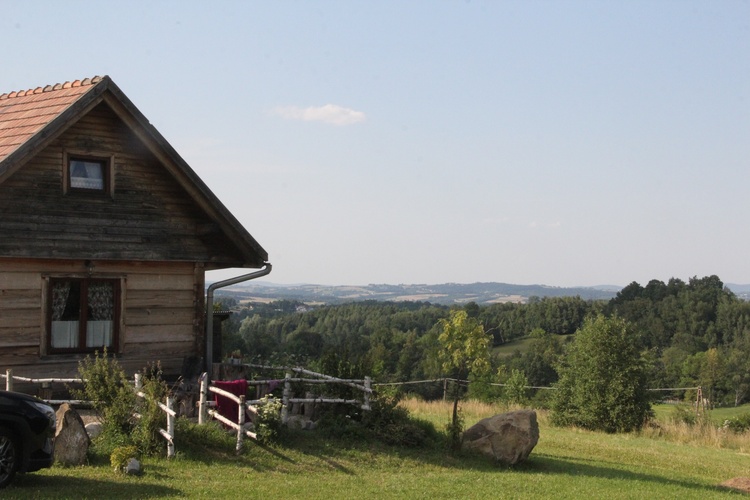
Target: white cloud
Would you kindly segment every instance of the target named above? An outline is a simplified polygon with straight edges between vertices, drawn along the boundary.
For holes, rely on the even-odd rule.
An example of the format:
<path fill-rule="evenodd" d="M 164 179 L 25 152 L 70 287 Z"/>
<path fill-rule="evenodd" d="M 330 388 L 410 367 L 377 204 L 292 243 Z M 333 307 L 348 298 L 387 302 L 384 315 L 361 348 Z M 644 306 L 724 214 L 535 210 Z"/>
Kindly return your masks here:
<path fill-rule="evenodd" d="M 329 124 L 340 126 L 350 125 L 365 121 L 366 118 L 365 113 L 351 109 L 332 104 L 327 104 L 323 106 L 302 108 L 295 106 L 278 107 L 273 110 L 273 113 L 286 119 L 306 121 L 317 121 Z"/>

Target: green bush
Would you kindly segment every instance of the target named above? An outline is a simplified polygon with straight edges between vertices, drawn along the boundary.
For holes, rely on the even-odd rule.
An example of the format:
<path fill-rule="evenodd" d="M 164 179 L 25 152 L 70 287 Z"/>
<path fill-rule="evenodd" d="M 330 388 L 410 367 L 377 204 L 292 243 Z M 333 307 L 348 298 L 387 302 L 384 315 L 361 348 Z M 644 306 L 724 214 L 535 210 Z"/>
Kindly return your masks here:
<path fill-rule="evenodd" d="M 119 446 L 114 449 L 110 456 L 110 463 L 115 472 L 123 472 L 123 470 L 127 465 L 130 459 L 138 457 L 138 451 L 136 446 L 130 445 L 125 446 Z"/>
<path fill-rule="evenodd" d="M 130 436 L 135 423 L 133 418 L 136 396 L 123 370 L 116 359 L 108 357 L 106 347 L 103 353 L 95 352 L 93 357 L 87 356 L 79 364 L 79 374 L 83 381 L 82 389 L 72 390 L 73 396 L 79 399 L 90 401 L 95 411 L 102 421 L 102 434 L 99 440 L 104 451 L 108 453 L 116 447 L 130 444 Z"/>
<path fill-rule="evenodd" d="M 513 368 L 510 376 L 506 382 L 503 395 L 504 400 L 511 404 L 524 405 L 528 402 L 528 391 L 527 387 L 529 383 L 524 371 Z"/>
<path fill-rule="evenodd" d="M 736 433 L 743 433 L 750 430 L 750 413 L 743 413 L 743 414 L 733 417 L 729 419 L 725 420 L 723 427 L 732 431 Z"/>
<path fill-rule="evenodd" d="M 369 411 L 365 411 L 351 405 L 328 405 L 318 423 L 318 431 L 327 437 L 360 441 L 373 440 L 396 446 L 415 447 L 423 446 L 432 441 L 436 441 L 439 436 L 432 423 L 412 418 L 408 410 L 398 405 L 399 399 L 396 390 L 392 393 L 375 395 L 371 398 Z"/>
<path fill-rule="evenodd" d="M 257 436 L 257 440 L 262 443 L 269 443 L 275 441 L 278 437 L 282 427 L 281 417 L 280 413 L 283 405 L 282 401 L 273 397 L 265 396 L 257 407 L 257 416 L 254 423 L 255 431 Z"/>
<path fill-rule="evenodd" d="M 135 411 L 141 416 L 136 422 L 131 434 L 132 441 L 144 455 L 149 455 L 162 450 L 166 443 L 160 434 L 159 429 L 166 428 L 166 413 L 159 407 L 158 402 L 164 402 L 169 390 L 162 377 L 161 363 L 157 362 L 143 369 L 141 373 L 141 392 L 145 393 L 145 398 L 136 398 Z"/>
<path fill-rule="evenodd" d="M 651 412 L 647 389 L 646 373 L 637 348 L 635 336 L 629 332 L 627 322 L 617 317 L 608 318 L 601 315 L 587 320 L 577 333 L 559 370 L 560 376 L 552 402 L 552 422 L 558 425 L 574 425 L 588 429 L 609 432 L 627 432 L 640 429 Z"/>
<path fill-rule="evenodd" d="M 672 413 L 672 417 L 674 421 L 690 425 L 696 425 L 700 421 L 699 417 L 694 409 L 689 405 L 683 404 L 679 404 L 674 406 Z"/>
<path fill-rule="evenodd" d="M 163 401 L 169 389 L 161 378 L 161 370 L 158 362 L 146 368 L 142 373 L 142 392 L 148 397 L 138 398 L 128 378 L 116 359 L 109 357 L 105 348 L 102 354 L 95 352 L 93 357 L 88 356 L 79 363 L 79 373 L 83 381 L 82 389 L 72 391 L 76 398 L 91 401 L 93 407 L 102 421 L 102 433 L 95 443 L 98 450 L 106 454 L 113 453 L 115 449 L 131 445 L 136 446 L 141 454 L 148 455 L 160 450 L 163 442 L 158 431 L 159 427 L 166 427 L 166 415 L 159 407 L 157 401 Z M 134 418 L 135 413 L 141 418 Z"/>
<path fill-rule="evenodd" d="M 437 434 L 432 424 L 414 419 L 410 415 L 407 409 L 398 405 L 400 399 L 395 395 L 380 394 L 372 398 L 370 404 L 371 410 L 362 412 L 362 424 L 379 440 L 388 444 L 401 446 L 414 447 L 423 446 L 429 439 L 434 438 Z"/>

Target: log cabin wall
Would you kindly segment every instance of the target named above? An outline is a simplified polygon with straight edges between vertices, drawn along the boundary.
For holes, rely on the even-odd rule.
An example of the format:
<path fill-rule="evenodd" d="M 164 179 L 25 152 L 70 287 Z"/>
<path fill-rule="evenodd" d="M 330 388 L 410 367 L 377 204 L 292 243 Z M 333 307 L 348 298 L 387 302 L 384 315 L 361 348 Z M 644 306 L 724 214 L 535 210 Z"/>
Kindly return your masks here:
<path fill-rule="evenodd" d="M 235 246 L 148 149 L 105 103 L 100 103 L 31 160 L 0 184 L 0 370 L 12 367 L 17 375 L 36 377 L 75 377 L 80 354 L 47 354 L 46 338 L 48 278 L 61 276 L 121 279 L 122 306 L 118 358 L 129 372 L 143 368 L 147 362 L 160 360 L 167 375 L 179 374 L 185 356 L 201 355 L 204 338 L 204 269 L 242 265 L 243 258 Z M 108 193 L 66 192 L 64 183 L 67 154 L 113 158 L 112 192 Z M 93 262 L 93 274 L 88 274 L 87 262 Z"/>
<path fill-rule="evenodd" d="M 136 136 L 105 103 L 101 103 L 71 126 L 58 138 L 0 185 L 0 257 L 13 257 L 201 262 L 218 267 L 241 267 L 244 262 L 235 245 L 225 237 L 218 224 L 197 207 L 193 199 Z M 66 170 L 65 157 L 83 155 L 114 160 L 112 194 L 98 193 L 65 192 L 63 184 Z"/>
<path fill-rule="evenodd" d="M 12 367 L 16 375 L 41 378 L 77 376 L 78 362 L 86 356 L 82 354 L 46 354 L 47 304 L 47 285 L 49 277 L 71 277 L 120 278 L 123 283 L 121 298 L 122 308 L 118 360 L 130 375 L 150 363 L 159 360 L 166 375 L 179 375 L 185 356 L 201 356 L 203 341 L 204 309 L 204 282 L 202 265 L 183 263 L 138 263 L 94 261 L 91 274 L 85 261 L 67 261 L 0 258 L 0 371 Z"/>

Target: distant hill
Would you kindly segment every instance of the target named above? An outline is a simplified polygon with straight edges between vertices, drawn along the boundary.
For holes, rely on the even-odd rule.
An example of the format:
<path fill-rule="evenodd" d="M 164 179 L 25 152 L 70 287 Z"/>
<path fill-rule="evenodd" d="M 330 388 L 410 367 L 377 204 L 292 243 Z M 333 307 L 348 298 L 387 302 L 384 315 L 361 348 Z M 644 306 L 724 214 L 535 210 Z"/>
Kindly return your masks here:
<path fill-rule="evenodd" d="M 217 290 L 217 296 L 231 296 L 241 301 L 266 301 L 286 299 L 310 303 L 335 304 L 348 302 L 369 300 L 384 301 L 421 301 L 445 305 L 461 304 L 473 301 L 479 304 L 487 304 L 507 302 L 525 303 L 531 297 L 550 297 L 579 296 L 586 300 L 608 300 L 614 297 L 621 288 L 616 286 L 576 287 L 567 288 L 542 285 L 517 285 L 502 283 L 484 283 L 462 284 L 450 283 L 434 285 L 419 284 L 405 285 L 372 284 L 364 286 L 334 286 L 307 284 L 283 285 L 259 281 L 251 281 L 233 286 Z"/>
<path fill-rule="evenodd" d="M 750 285 L 733 284 L 727 283 L 724 285 L 731 290 L 736 296 L 745 300 L 750 300 Z"/>

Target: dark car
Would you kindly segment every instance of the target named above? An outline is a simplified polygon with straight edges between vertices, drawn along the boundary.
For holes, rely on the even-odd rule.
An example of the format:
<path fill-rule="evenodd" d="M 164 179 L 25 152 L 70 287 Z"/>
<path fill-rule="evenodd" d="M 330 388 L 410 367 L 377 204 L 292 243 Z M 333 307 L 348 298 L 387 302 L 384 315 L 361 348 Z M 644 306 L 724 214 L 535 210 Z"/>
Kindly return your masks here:
<path fill-rule="evenodd" d="M 31 472 L 51 466 L 54 460 L 54 438 L 56 427 L 56 418 L 54 409 L 39 399 L 25 394 L 5 391 L 0 391 L 0 488 L 7 486 L 13 479 L 17 472 Z"/>

